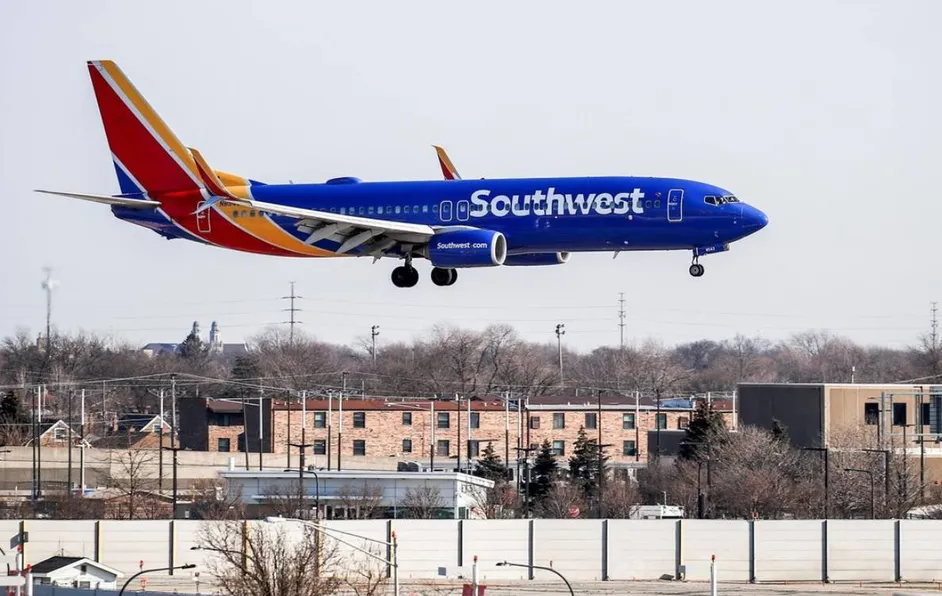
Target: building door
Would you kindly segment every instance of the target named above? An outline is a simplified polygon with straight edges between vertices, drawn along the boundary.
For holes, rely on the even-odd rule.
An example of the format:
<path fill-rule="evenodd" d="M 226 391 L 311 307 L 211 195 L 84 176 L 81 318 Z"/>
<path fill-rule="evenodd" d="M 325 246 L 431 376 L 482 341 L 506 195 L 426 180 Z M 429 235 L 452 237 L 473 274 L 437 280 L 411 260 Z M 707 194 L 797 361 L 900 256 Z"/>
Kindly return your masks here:
<path fill-rule="evenodd" d="M 671 189 L 668 194 L 667 203 L 667 217 L 669 222 L 678 222 L 682 221 L 683 213 L 683 189 Z"/>

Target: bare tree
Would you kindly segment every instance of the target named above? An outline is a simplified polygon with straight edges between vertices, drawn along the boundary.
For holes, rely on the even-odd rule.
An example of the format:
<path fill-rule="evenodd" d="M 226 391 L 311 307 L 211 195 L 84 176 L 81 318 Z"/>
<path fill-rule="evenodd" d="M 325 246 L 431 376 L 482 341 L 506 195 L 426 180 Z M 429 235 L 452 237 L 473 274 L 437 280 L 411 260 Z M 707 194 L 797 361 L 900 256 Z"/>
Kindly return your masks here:
<path fill-rule="evenodd" d="M 240 494 L 227 494 L 225 484 L 220 479 L 198 479 L 192 483 L 193 501 L 191 509 L 195 519 L 212 520 L 239 519 L 244 518 L 244 506 Z"/>
<path fill-rule="evenodd" d="M 603 515 L 608 518 L 619 519 L 628 519 L 641 503 L 641 493 L 637 484 L 629 480 L 616 480 L 612 479 L 603 483 L 602 492 L 602 501 Z"/>
<path fill-rule="evenodd" d="M 567 482 L 557 482 L 552 487 L 547 495 L 537 506 L 536 513 L 539 517 L 554 519 L 585 517 L 587 510 L 584 491 L 579 487 Z"/>
<path fill-rule="evenodd" d="M 208 567 L 222 592 L 230 596 L 326 596 L 337 593 L 343 582 L 344 568 L 350 567 L 339 555 L 335 542 L 307 525 L 294 532 L 288 524 L 270 524 L 262 522 L 226 521 L 203 523 L 199 534 L 200 546 L 214 555 L 208 562 Z"/>
<path fill-rule="evenodd" d="M 444 501 L 438 488 L 427 484 L 423 484 L 415 488 L 408 488 L 398 507 L 406 511 L 406 516 L 417 519 L 434 519 L 438 517 L 438 513 L 445 505 Z"/>
<path fill-rule="evenodd" d="M 343 577 L 344 581 L 353 591 L 358 596 L 379 596 L 387 593 L 389 582 L 389 565 L 385 560 L 387 556 L 384 549 L 377 544 L 364 541 L 359 547 L 361 550 L 354 553 L 345 563 Z"/>
<path fill-rule="evenodd" d="M 157 454 L 155 450 L 131 449 L 125 451 L 109 451 L 106 459 L 108 466 L 105 478 L 108 487 L 116 491 L 125 505 L 118 510 L 122 512 L 119 516 L 130 520 L 150 517 L 154 512 L 154 508 L 145 506 L 156 498 L 153 493 L 157 485 Z"/>
<path fill-rule="evenodd" d="M 268 503 L 269 510 L 270 514 L 276 516 L 300 518 L 305 517 L 307 506 L 302 483 L 297 480 L 287 485 L 270 485 L 264 489 L 263 494 Z"/>
<path fill-rule="evenodd" d="M 520 504 L 520 496 L 518 491 L 510 484 L 504 481 L 499 481 L 492 487 L 486 487 L 475 485 L 470 488 L 470 499 L 472 503 L 472 509 L 477 516 L 484 519 L 506 519 L 515 517 Z"/>
<path fill-rule="evenodd" d="M 338 505 L 353 513 L 354 519 L 371 519 L 378 516 L 380 512 L 380 506 L 383 496 L 382 487 L 364 480 L 362 483 L 346 483 L 339 488 L 336 494 Z"/>

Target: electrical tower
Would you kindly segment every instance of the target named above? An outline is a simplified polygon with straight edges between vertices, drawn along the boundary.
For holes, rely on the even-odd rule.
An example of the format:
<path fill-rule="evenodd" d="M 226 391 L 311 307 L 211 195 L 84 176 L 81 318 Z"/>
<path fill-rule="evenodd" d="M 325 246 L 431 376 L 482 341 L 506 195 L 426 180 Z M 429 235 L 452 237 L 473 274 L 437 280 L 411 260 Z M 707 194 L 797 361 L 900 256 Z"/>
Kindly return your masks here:
<path fill-rule="evenodd" d="M 41 284 L 46 293 L 46 326 L 45 349 L 47 357 L 51 354 L 50 350 L 51 344 L 51 324 L 52 302 L 52 290 L 59 283 L 51 278 L 52 269 L 49 267 L 44 267 L 43 270 L 46 274 L 45 280 Z"/>
<path fill-rule="evenodd" d="M 618 312 L 619 320 L 620 342 L 620 348 L 624 350 L 625 344 L 625 304 L 624 293 L 621 291 L 619 301 L 619 314 Z"/>
<path fill-rule="evenodd" d="M 296 313 L 302 309 L 295 307 L 295 300 L 303 297 L 295 294 L 295 282 L 290 282 L 291 292 L 289 296 L 283 296 L 282 300 L 290 300 L 290 308 L 281 309 L 290 313 L 290 320 L 286 322 L 290 325 L 289 341 L 292 345 L 294 344 L 295 330 L 295 325 L 303 323 L 300 321 L 296 320 Z"/>
<path fill-rule="evenodd" d="M 931 311 L 932 315 L 931 320 L 931 344 L 934 349 L 938 346 L 938 337 L 937 306 L 937 302 L 931 302 Z"/>

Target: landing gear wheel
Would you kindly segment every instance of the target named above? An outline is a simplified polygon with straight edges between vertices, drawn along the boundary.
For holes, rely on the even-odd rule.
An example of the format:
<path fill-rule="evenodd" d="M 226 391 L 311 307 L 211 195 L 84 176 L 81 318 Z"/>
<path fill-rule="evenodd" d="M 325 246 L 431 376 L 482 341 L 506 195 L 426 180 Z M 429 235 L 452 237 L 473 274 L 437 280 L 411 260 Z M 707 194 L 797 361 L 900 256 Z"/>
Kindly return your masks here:
<path fill-rule="evenodd" d="M 449 286 L 453 284 L 457 278 L 457 272 L 455 269 L 439 268 L 437 267 L 432 269 L 430 277 L 433 283 L 438 286 Z"/>
<path fill-rule="evenodd" d="M 391 280 L 396 287 L 412 287 L 417 284 L 419 277 L 418 271 L 410 266 L 399 266 L 392 271 Z"/>
<path fill-rule="evenodd" d="M 690 266 L 689 271 L 690 275 L 694 277 L 701 277 L 704 273 L 704 267 L 698 263 L 694 263 Z"/>

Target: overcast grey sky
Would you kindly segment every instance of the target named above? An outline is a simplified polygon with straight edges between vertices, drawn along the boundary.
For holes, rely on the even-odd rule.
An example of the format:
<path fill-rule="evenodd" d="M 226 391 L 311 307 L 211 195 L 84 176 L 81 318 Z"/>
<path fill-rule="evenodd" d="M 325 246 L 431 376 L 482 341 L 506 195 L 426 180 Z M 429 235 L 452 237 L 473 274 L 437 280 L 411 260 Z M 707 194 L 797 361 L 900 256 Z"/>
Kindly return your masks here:
<path fill-rule="evenodd" d="M 182 340 L 192 320 L 220 322 L 226 341 L 239 341 L 268 323 L 286 320 L 281 298 L 296 281 L 304 330 L 326 340 L 349 344 L 378 323 L 382 341 L 411 338 L 439 321 L 479 328 L 496 321 L 513 323 L 527 339 L 552 342 L 555 323 L 566 323 L 565 344 L 578 350 L 618 342 L 617 293 L 625 291 L 629 340 L 659 337 L 668 343 L 743 333 L 777 339 L 806 328 L 826 328 L 865 343 L 908 345 L 928 326 L 930 301 L 942 298 L 937 242 L 942 203 L 934 190 L 941 153 L 939 1 L 863 1 L 511 2 L 229 2 L 3 2 L 0 7 L 0 189 L 7 221 L 0 235 L 0 335 L 26 325 L 34 334 L 44 325 L 43 265 L 55 268 L 54 323 L 62 329 L 109 331 L 135 342 Z M 214 167 L 268 182 L 319 181 L 345 174 L 376 180 L 440 178 L 431 143 L 443 144 L 463 176 L 663 175 L 698 179 L 727 188 L 769 214 L 770 226 L 719 255 L 705 257 L 706 276 L 691 279 L 687 252 L 575 255 L 565 266 L 462 270 L 454 287 L 433 287 L 423 261 L 419 286 L 399 290 L 389 282 L 392 261 L 289 259 L 251 255 L 175 240 L 117 220 L 105 206 L 32 193 L 35 187 L 98 193 L 119 192 L 84 61 L 113 58 L 186 145 L 197 147 Z"/>

